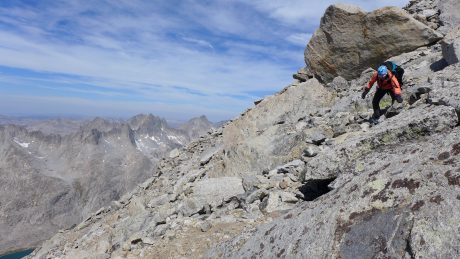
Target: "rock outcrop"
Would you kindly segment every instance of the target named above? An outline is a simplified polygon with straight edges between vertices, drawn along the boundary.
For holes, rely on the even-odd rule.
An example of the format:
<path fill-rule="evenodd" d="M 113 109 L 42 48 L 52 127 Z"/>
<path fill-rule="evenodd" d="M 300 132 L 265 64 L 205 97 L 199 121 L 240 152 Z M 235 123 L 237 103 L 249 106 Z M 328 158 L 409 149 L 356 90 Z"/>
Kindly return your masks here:
<path fill-rule="evenodd" d="M 458 14 L 458 10 L 460 10 L 460 2 L 456 0 L 438 0 L 439 12 L 440 21 L 442 26 L 441 25 L 440 31 L 445 34 L 460 24 L 460 15 Z"/>
<path fill-rule="evenodd" d="M 359 76 L 361 72 L 370 67 L 375 68 L 385 60 L 389 58 L 435 42 L 442 38 L 440 34 L 415 19 L 404 11 L 398 8 L 387 7 L 368 13 L 355 6 L 338 4 L 330 6 L 322 18 L 320 27 L 314 34 L 305 51 L 305 61 L 314 74 L 323 81 L 329 82 L 337 76 L 350 80 Z"/>
<path fill-rule="evenodd" d="M 454 29 L 448 33 L 441 43 L 444 58 L 449 65 L 451 65 L 459 62 L 460 58 L 460 26 Z"/>
<path fill-rule="evenodd" d="M 460 223 L 458 209 L 460 200 L 458 195 L 460 174 L 458 167 L 460 160 L 458 155 L 460 144 L 460 131 L 457 129 L 451 132 L 439 134 L 431 138 L 422 140 L 416 144 L 400 145 L 392 145 L 365 156 L 357 162 L 355 168 L 351 168 L 339 176 L 334 183 L 334 189 L 328 195 L 290 211 L 281 218 L 254 231 L 248 232 L 212 251 L 208 254 L 208 258 L 250 258 L 254 255 L 261 258 L 289 257 L 298 258 L 364 258 L 381 257 L 402 258 L 458 258 L 459 252 L 456 243 L 459 239 L 458 227 Z"/>
<path fill-rule="evenodd" d="M 221 174 L 244 175 L 256 171 L 273 168 L 274 166 L 286 163 L 299 157 L 307 145 L 306 140 L 313 137 L 322 130 L 315 131 L 311 130 L 314 118 L 318 118 L 325 114 L 327 109 L 334 101 L 334 95 L 314 78 L 306 82 L 293 85 L 287 88 L 277 95 L 268 97 L 262 101 L 253 109 L 246 112 L 242 116 L 226 126 L 223 130 L 223 150 L 224 154 L 223 161 L 225 168 Z"/>
<path fill-rule="evenodd" d="M 405 68 L 404 103 L 396 110 L 387 98 L 381 104 L 386 112 L 377 125 L 370 125 L 367 119 L 372 113 L 370 98 L 362 100 L 359 94 L 373 71 L 368 69 L 351 79 L 337 77 L 326 86 L 316 79 L 297 80 L 277 94 L 260 101 L 238 118 L 211 132 L 184 148 L 175 150 L 170 157 L 160 161 L 158 173 L 119 200 L 96 212 L 72 229 L 63 230 L 34 251 L 33 258 L 311 258 L 458 258 L 460 238 L 460 122 L 460 63 L 448 65 L 444 58 L 441 43 L 434 43 L 390 57 Z M 432 1 L 423 5 L 420 1 L 409 6 L 427 6 L 437 11 L 440 7 Z M 352 13 L 361 13 L 357 8 L 345 8 Z M 439 35 L 424 27 L 432 35 Z M 335 19 L 333 11 L 329 18 Z M 432 28 L 441 28 L 440 23 Z"/>

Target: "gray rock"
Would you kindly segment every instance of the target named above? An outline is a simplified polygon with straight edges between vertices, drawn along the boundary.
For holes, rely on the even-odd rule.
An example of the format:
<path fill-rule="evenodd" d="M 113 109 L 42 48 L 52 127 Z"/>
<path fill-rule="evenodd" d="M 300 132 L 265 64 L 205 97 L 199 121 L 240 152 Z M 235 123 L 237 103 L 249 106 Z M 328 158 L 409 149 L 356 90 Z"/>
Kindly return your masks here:
<path fill-rule="evenodd" d="M 460 56 L 460 26 L 458 26 L 447 34 L 445 38 L 441 41 L 443 57 L 447 62 L 450 65 L 454 64 L 459 62 Z"/>
<path fill-rule="evenodd" d="M 279 174 L 287 174 L 289 173 L 295 175 L 299 175 L 299 174 L 303 169 L 306 163 L 301 160 L 297 159 L 278 167 L 274 169 L 269 172 L 269 176 L 273 176 Z"/>
<path fill-rule="evenodd" d="M 285 189 L 292 187 L 293 183 L 293 181 L 288 177 L 284 177 L 279 183 L 279 185 L 278 183 L 279 188 L 284 190 Z"/>
<path fill-rule="evenodd" d="M 309 135 L 309 139 L 306 141 L 309 143 L 317 145 L 321 145 L 326 139 L 327 137 L 320 131 L 313 131 L 311 135 Z"/>
<path fill-rule="evenodd" d="M 164 235 L 168 229 L 169 227 L 169 225 L 167 224 L 161 224 L 157 226 L 156 227 L 153 232 L 153 235 L 156 237 L 164 236 Z"/>
<path fill-rule="evenodd" d="M 152 208 L 160 206 L 165 204 L 169 202 L 170 200 L 170 195 L 166 194 L 163 194 L 159 196 L 154 198 L 149 202 L 148 202 L 147 206 L 150 208 Z"/>
<path fill-rule="evenodd" d="M 456 0 L 440 0 L 439 3 L 440 16 L 440 20 L 443 26 L 440 28 L 441 32 L 446 33 L 447 33 L 452 29 L 460 24 L 460 18 L 458 14 L 460 13 L 460 2 Z"/>
<path fill-rule="evenodd" d="M 293 202 L 294 203 L 298 201 L 294 194 L 288 192 L 280 191 L 275 191 L 269 193 L 268 197 L 265 197 L 261 204 L 259 206 L 261 210 L 267 213 L 271 213 L 276 211 L 280 211 L 292 209 L 294 206 Z"/>
<path fill-rule="evenodd" d="M 279 195 L 281 199 L 282 202 L 289 203 L 295 203 L 299 201 L 299 200 L 296 196 L 296 195 L 290 192 L 280 192 Z"/>
<path fill-rule="evenodd" d="M 460 67 L 460 63 L 456 63 L 447 67 L 443 70 L 438 72 L 431 80 L 429 87 L 431 90 L 428 95 L 427 101 L 432 104 L 452 106 L 460 115 L 460 76 L 459 72 Z"/>
<path fill-rule="evenodd" d="M 244 189 L 246 192 L 251 191 L 255 188 L 260 184 L 260 181 L 255 172 L 252 174 L 244 174 L 242 178 L 242 181 Z"/>
<path fill-rule="evenodd" d="M 422 11 L 422 15 L 428 19 L 430 17 L 437 15 L 438 12 L 436 10 L 432 9 L 427 9 Z"/>
<path fill-rule="evenodd" d="M 138 186 L 142 188 L 142 189 L 146 189 L 150 187 L 153 182 L 155 181 L 156 177 L 153 177 L 149 178 Z"/>
<path fill-rule="evenodd" d="M 339 92 L 341 92 L 349 90 L 349 85 L 348 81 L 344 78 L 340 76 L 338 76 L 333 79 L 331 83 L 330 83 L 327 85 L 336 91 Z"/>
<path fill-rule="evenodd" d="M 257 190 L 252 193 L 246 198 L 246 202 L 247 204 L 251 204 L 258 200 L 258 201 L 262 201 L 267 195 L 268 197 L 269 192 L 267 190 L 263 189 L 258 189 L 260 190 Z"/>
<path fill-rule="evenodd" d="M 309 157 L 313 157 L 317 155 L 319 150 L 319 148 L 315 146 L 308 146 L 305 150 L 304 148 L 303 154 L 304 156 Z"/>
<path fill-rule="evenodd" d="M 150 245 L 154 245 L 155 244 L 155 240 L 149 237 L 143 237 L 142 239 L 142 243 Z"/>
<path fill-rule="evenodd" d="M 200 165 L 203 166 L 210 162 L 210 161 L 213 157 L 214 156 L 215 156 L 218 151 L 218 149 L 214 149 L 212 150 L 208 150 L 207 153 L 205 153 L 202 157 L 200 161 Z"/>
<path fill-rule="evenodd" d="M 308 67 L 303 67 L 305 68 L 301 68 L 297 73 L 293 74 L 293 78 L 299 81 L 300 82 L 305 82 L 310 79 L 314 77 L 313 73 L 310 71 Z"/>
<path fill-rule="evenodd" d="M 196 199 L 186 198 L 179 204 L 177 208 L 177 212 L 181 215 L 187 217 L 195 214 L 204 209 L 204 204 L 195 200 Z"/>
<path fill-rule="evenodd" d="M 175 158 L 179 156 L 180 154 L 179 150 L 176 148 L 177 149 L 172 149 L 174 150 L 170 151 L 169 156 L 171 158 Z"/>
<path fill-rule="evenodd" d="M 265 99 L 259 99 L 255 101 L 254 100 L 254 105 L 257 105 L 263 101 Z"/>
<path fill-rule="evenodd" d="M 331 82 L 337 75 L 349 80 L 359 77 L 360 73 L 369 67 L 377 67 L 382 61 L 394 56 L 437 41 L 442 38 L 440 34 L 413 18 L 403 10 L 395 7 L 386 7 L 367 14 L 358 7 L 349 5 L 332 5 L 327 10 L 321 21 L 320 27 L 314 34 L 305 51 L 305 61 L 313 72 L 325 82 Z"/>
<path fill-rule="evenodd" d="M 200 221 L 199 227 L 202 232 L 206 232 L 212 228 L 212 224 L 208 221 L 202 221 L 201 223 Z"/>
<path fill-rule="evenodd" d="M 231 198 L 239 195 L 245 193 L 242 182 L 242 179 L 237 177 L 223 177 L 221 178 L 214 178 L 206 179 L 196 183 L 193 189 L 192 199 L 194 199 L 195 203 L 200 205 L 201 207 L 205 205 L 211 205 L 213 208 L 221 204 Z"/>

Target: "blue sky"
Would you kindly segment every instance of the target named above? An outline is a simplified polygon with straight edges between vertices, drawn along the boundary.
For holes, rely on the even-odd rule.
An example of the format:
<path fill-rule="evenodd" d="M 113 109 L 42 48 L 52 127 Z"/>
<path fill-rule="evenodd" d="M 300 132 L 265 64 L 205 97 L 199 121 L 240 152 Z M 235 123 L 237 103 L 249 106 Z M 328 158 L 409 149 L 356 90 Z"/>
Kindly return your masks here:
<path fill-rule="evenodd" d="M 254 100 L 276 92 L 292 82 L 292 74 L 304 65 L 303 52 L 308 40 L 316 28 L 325 9 L 336 1 L 279 0 L 138 0 L 0 0 L 0 115 L 72 115 L 126 117 L 141 113 L 151 113 L 173 120 L 183 120 L 203 114 L 215 121 L 233 118 L 252 105 Z M 408 1 L 394 0 L 350 0 L 345 2 L 357 4 L 367 11 L 386 5 L 404 6 Z"/>

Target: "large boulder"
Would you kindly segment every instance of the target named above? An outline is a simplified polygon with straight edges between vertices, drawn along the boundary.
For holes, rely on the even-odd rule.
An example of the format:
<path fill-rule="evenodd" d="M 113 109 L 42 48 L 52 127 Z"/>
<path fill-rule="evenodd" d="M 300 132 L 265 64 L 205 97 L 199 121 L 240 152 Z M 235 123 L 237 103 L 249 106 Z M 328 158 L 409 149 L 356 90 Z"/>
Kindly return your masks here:
<path fill-rule="evenodd" d="M 451 65 L 459 62 L 460 58 L 460 26 L 458 26 L 446 35 L 446 37 L 441 41 L 443 56 L 444 58 L 450 66 Z"/>
<path fill-rule="evenodd" d="M 219 206 L 225 201 L 233 197 L 243 194 L 245 191 L 242 183 L 242 179 L 237 177 L 224 177 L 220 178 L 215 178 L 207 179 L 197 182 L 193 188 L 193 194 L 192 196 L 195 200 L 195 202 L 201 205 L 209 205 L 213 207 Z"/>
<path fill-rule="evenodd" d="M 321 20 L 320 28 L 314 34 L 305 51 L 305 61 L 315 75 L 325 82 L 329 82 L 338 75 L 349 80 L 359 77 L 362 71 L 369 67 L 376 67 L 386 59 L 434 42 L 442 38 L 440 34 L 417 20 L 401 9 L 394 7 L 385 7 L 369 13 L 365 12 L 358 7 L 350 5 L 337 4 L 329 7 Z"/>

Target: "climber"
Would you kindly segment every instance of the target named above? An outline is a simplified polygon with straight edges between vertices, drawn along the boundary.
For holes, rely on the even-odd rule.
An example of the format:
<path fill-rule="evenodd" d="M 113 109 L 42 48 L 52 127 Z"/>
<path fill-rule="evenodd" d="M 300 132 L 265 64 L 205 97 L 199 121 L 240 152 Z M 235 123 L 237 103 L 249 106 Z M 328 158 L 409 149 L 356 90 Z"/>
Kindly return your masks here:
<path fill-rule="evenodd" d="M 371 79 L 368 84 L 364 89 L 362 95 L 362 99 L 364 99 L 371 89 L 375 82 L 377 82 L 377 89 L 373 98 L 372 103 L 374 112 L 370 120 L 370 122 L 374 124 L 378 123 L 378 120 L 381 115 L 380 105 L 379 104 L 381 100 L 386 94 L 390 94 L 393 104 L 395 100 L 399 103 L 402 103 L 403 100 L 401 96 L 401 87 L 395 75 L 384 65 L 382 65 L 374 73 Z"/>

